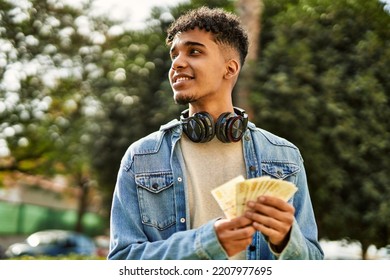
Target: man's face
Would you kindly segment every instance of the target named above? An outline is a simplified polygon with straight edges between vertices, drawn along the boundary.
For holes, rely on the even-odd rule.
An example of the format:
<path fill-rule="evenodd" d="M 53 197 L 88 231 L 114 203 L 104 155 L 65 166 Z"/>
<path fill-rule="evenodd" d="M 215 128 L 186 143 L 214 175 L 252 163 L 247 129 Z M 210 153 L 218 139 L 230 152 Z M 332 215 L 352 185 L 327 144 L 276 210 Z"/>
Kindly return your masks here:
<path fill-rule="evenodd" d="M 221 96 L 220 94 L 223 89 L 222 83 L 226 72 L 226 58 L 223 54 L 222 47 L 214 41 L 211 33 L 196 28 L 196 29 L 178 34 L 173 41 L 170 52 L 172 63 L 169 73 L 169 79 L 174 95 L 174 100 L 179 104 L 184 104 L 198 102 L 209 102 L 213 100 L 218 100 Z"/>

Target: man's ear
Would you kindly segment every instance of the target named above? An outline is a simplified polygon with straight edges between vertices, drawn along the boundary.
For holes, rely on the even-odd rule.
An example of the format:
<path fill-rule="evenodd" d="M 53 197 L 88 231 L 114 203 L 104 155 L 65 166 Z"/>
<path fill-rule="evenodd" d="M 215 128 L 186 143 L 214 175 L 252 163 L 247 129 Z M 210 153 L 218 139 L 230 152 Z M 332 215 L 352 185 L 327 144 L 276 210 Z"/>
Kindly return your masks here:
<path fill-rule="evenodd" d="M 231 59 L 226 62 L 226 71 L 224 77 L 226 79 L 236 78 L 238 75 L 240 70 L 240 66 L 239 62 L 235 59 Z"/>

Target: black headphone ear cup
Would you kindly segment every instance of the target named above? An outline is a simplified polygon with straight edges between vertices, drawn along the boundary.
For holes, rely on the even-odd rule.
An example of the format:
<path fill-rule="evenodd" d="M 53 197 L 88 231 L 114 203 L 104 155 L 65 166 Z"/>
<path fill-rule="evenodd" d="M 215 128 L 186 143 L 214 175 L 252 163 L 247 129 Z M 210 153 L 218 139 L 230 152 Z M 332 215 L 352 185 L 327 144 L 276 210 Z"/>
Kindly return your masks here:
<path fill-rule="evenodd" d="M 197 113 L 190 117 L 188 117 L 188 110 L 184 110 L 181 116 L 181 120 L 183 124 L 183 130 L 184 132 L 190 140 L 197 143 L 201 142 L 201 143 L 209 141 L 214 137 L 214 123 L 212 118 L 210 114 L 206 112 L 201 112 Z"/>
<path fill-rule="evenodd" d="M 227 136 L 227 132 L 226 127 L 229 116 L 230 117 L 234 116 L 235 114 L 227 112 L 220 115 L 217 120 L 215 128 L 215 133 L 217 137 L 221 142 L 226 143 L 230 142 Z"/>
<path fill-rule="evenodd" d="M 183 129 L 188 138 L 192 141 L 197 143 L 202 141 L 203 138 L 204 140 L 204 134 L 205 132 L 203 122 L 193 117 L 188 117 L 183 123 Z"/>
<path fill-rule="evenodd" d="M 244 128 L 244 121 L 242 116 L 236 116 L 232 117 L 227 121 L 226 128 L 226 135 L 230 143 L 231 142 L 236 142 L 240 141 L 245 131 L 246 125 Z"/>
<path fill-rule="evenodd" d="M 200 142 L 204 143 L 205 142 L 211 141 L 214 136 L 215 132 L 215 127 L 214 122 L 212 117 L 209 113 L 205 112 L 200 112 L 196 114 L 195 114 L 197 118 L 201 121 L 202 121 L 204 129 L 204 137 Z"/>

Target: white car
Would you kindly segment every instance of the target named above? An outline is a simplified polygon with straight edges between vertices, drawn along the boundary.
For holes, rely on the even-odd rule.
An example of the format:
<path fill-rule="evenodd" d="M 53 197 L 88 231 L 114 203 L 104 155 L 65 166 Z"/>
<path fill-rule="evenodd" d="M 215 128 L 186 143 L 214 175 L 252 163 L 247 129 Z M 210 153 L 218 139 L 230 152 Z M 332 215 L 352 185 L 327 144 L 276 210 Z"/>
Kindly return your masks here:
<path fill-rule="evenodd" d="M 95 244 L 91 238 L 80 233 L 64 230 L 44 230 L 46 231 L 41 231 L 31 234 L 23 243 L 16 243 L 9 246 L 6 252 L 6 257 L 16 257 L 26 255 L 35 256 L 40 255 L 55 256 L 72 254 L 83 255 L 96 255 L 96 248 Z"/>

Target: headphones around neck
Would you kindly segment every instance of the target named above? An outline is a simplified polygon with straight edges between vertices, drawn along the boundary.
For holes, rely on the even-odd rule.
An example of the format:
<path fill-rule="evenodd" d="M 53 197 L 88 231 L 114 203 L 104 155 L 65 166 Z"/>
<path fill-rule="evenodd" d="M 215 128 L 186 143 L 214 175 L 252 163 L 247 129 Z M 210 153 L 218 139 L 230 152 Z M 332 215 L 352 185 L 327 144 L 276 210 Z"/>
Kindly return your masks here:
<path fill-rule="evenodd" d="M 207 142 L 213 139 L 215 134 L 219 140 L 224 143 L 236 142 L 240 141 L 247 127 L 248 121 L 248 116 L 243 109 L 234 107 L 234 113 L 228 112 L 221 114 L 218 118 L 215 124 L 210 114 L 204 111 L 196 113 L 192 116 L 189 116 L 189 109 L 184 110 L 181 114 L 180 120 L 181 120 L 184 132 L 191 141 L 198 143 L 202 143 Z"/>

